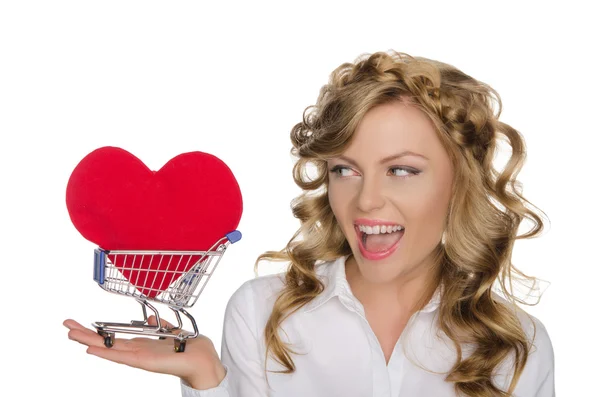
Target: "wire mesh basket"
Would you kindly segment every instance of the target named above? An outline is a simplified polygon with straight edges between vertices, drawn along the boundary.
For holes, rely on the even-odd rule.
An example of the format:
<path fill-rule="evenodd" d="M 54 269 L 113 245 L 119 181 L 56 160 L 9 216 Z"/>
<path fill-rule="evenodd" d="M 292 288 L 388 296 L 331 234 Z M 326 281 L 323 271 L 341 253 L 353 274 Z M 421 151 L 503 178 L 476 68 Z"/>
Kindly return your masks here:
<path fill-rule="evenodd" d="M 185 309 L 193 306 L 204 289 L 229 245 L 241 240 L 241 233 L 235 230 L 219 240 L 207 251 L 150 251 L 128 250 L 106 250 L 99 248 L 94 249 L 94 279 L 102 289 L 108 292 L 133 298 L 142 306 L 143 320 L 133 320 L 129 323 L 97 322 L 91 323 L 103 338 L 106 347 L 112 347 L 114 343 L 115 333 L 137 334 L 147 336 L 157 336 L 161 339 L 174 338 L 174 350 L 182 353 L 185 349 L 186 340 L 200 335 L 195 320 Z M 166 305 L 174 312 L 178 325 L 173 327 L 162 326 L 159 311 L 149 302 L 155 302 Z M 182 313 L 191 323 L 194 332 L 183 332 Z M 157 326 L 148 324 L 148 308 L 156 315 Z"/>

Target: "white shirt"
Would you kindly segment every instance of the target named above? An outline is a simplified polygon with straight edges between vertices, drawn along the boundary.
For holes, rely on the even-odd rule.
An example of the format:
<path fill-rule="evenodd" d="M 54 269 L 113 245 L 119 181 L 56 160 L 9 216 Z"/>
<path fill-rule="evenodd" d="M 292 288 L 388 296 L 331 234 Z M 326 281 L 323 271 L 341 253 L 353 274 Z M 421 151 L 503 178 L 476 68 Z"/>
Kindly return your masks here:
<path fill-rule="evenodd" d="M 439 291 L 423 309 L 412 316 L 397 343 L 387 365 L 380 345 L 366 318 L 363 306 L 352 293 L 346 278 L 345 265 L 346 256 L 334 261 L 320 264 L 314 268 L 327 287 L 322 293 L 283 322 L 280 334 L 284 342 L 292 343 L 291 349 L 303 355 L 291 354 L 297 370 L 291 374 L 267 373 L 270 389 L 267 385 L 264 371 L 265 345 L 263 338 L 264 329 L 276 298 L 283 285 L 283 273 L 259 277 L 245 282 L 232 296 L 226 308 L 224 321 L 221 358 L 227 372 L 219 386 L 204 391 L 194 390 L 182 381 L 182 396 L 187 397 L 336 397 L 381 397 L 414 396 L 456 397 L 453 384 L 443 381 L 456 356 L 450 341 L 442 335 L 437 338 L 435 322 L 439 300 Z M 515 397 L 554 397 L 554 357 L 552 345 L 547 332 L 541 322 L 532 316 L 536 326 L 534 346 L 514 393 Z M 511 373 L 508 360 L 498 371 L 493 381 L 505 390 L 509 386 Z M 527 316 L 518 315 L 529 338 L 533 337 L 533 324 Z M 269 357 L 267 370 L 281 370 L 285 368 Z M 432 370 L 442 373 L 431 373 L 419 366 Z"/>

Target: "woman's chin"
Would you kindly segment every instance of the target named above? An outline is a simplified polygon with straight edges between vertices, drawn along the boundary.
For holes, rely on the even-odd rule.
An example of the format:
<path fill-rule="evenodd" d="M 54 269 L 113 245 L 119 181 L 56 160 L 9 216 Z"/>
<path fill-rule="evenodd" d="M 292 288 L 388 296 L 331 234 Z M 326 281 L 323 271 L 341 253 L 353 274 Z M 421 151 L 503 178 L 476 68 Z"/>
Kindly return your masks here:
<path fill-rule="evenodd" d="M 374 260 L 370 260 L 363 257 L 360 252 L 356 253 L 355 254 L 353 249 L 353 257 L 349 258 L 346 270 L 351 276 L 358 272 L 360 278 L 370 283 L 379 284 L 383 284 L 388 283 L 397 278 L 401 271 L 402 265 L 397 258 L 394 261 L 394 256 L 390 256 L 384 259 Z"/>

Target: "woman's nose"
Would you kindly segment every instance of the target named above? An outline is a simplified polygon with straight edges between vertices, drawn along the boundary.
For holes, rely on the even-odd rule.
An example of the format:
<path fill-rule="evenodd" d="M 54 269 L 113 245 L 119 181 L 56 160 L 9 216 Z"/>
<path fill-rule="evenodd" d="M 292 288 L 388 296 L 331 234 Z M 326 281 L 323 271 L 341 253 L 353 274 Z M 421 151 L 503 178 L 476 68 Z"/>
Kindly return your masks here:
<path fill-rule="evenodd" d="M 377 209 L 381 208 L 384 204 L 384 197 L 382 189 L 381 183 L 374 179 L 368 179 L 364 178 L 361 187 L 358 197 L 358 206 L 361 211 L 366 212 L 370 212 Z"/>

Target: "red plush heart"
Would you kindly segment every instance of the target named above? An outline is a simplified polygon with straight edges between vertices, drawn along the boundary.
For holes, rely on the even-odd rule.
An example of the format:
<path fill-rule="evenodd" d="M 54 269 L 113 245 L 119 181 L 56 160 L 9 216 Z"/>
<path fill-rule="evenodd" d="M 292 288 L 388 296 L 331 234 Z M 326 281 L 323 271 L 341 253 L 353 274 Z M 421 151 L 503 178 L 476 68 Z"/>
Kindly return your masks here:
<path fill-rule="evenodd" d="M 82 159 L 70 176 L 67 187 L 66 200 L 69 215 L 75 227 L 85 238 L 107 250 L 166 250 L 205 251 L 226 234 L 236 229 L 242 215 L 242 198 L 239 186 L 233 174 L 224 162 L 212 155 L 201 152 L 192 152 L 180 154 L 169 161 L 158 171 L 153 171 L 131 153 L 117 147 L 103 147 L 92 152 Z M 143 294 L 154 297 L 167 288 L 175 277 L 175 273 L 161 273 L 161 277 L 154 277 L 159 266 L 158 260 L 151 261 L 148 256 L 144 260 L 138 259 L 138 263 L 123 261 L 113 261 L 127 279 Z M 198 258 L 184 265 L 174 258 L 170 264 L 162 263 L 159 270 L 169 270 L 188 271 Z"/>

